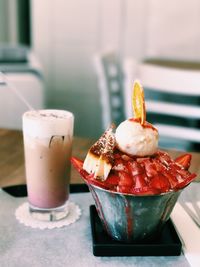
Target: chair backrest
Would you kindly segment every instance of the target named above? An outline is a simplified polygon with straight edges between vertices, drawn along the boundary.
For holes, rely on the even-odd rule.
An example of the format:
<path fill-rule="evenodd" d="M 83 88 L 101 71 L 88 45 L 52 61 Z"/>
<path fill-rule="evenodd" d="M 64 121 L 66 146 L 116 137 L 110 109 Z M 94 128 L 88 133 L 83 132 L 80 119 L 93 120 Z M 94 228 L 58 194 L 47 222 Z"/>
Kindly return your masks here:
<path fill-rule="evenodd" d="M 187 64 L 184 62 L 177 62 L 177 64 L 169 61 L 149 60 L 148 61 L 138 64 L 134 74 L 136 78 L 140 79 L 144 87 L 148 121 L 154 124 L 158 128 L 160 136 L 160 146 L 166 148 L 172 148 L 191 151 L 200 151 L 200 64 Z"/>
<path fill-rule="evenodd" d="M 102 112 L 103 128 L 106 129 L 111 123 L 115 123 L 117 125 L 122 121 L 123 121 L 125 117 L 124 112 L 124 107 L 123 84 L 123 75 L 119 58 L 115 53 L 111 52 L 109 53 L 105 53 L 96 55 L 94 59 L 96 74 L 97 72 L 98 85 L 100 93 Z"/>

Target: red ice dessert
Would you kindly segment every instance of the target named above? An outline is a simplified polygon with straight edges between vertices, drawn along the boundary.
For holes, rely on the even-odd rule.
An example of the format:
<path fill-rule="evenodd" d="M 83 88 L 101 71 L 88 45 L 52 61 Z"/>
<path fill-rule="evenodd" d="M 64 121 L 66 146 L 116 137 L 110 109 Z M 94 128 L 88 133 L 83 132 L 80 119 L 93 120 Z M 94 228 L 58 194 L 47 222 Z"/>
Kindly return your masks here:
<path fill-rule="evenodd" d="M 87 184 L 93 196 L 97 210 L 105 229 L 110 236 L 117 240 L 127 242 L 133 242 L 153 239 L 157 235 L 164 224 L 168 219 L 175 204 L 183 188 L 185 187 L 195 179 L 196 174 L 190 173 L 189 169 L 191 161 L 191 155 L 187 153 L 173 160 L 168 153 L 158 149 L 158 132 L 156 128 L 146 121 L 146 115 L 143 89 L 139 83 L 135 82 L 134 87 L 133 100 L 134 118 L 128 119 L 121 123 L 114 132 L 112 125 L 89 150 L 84 161 L 74 157 L 70 160 Z"/>
<path fill-rule="evenodd" d="M 122 153 L 116 149 L 114 153 L 114 161 L 113 166 L 106 180 L 104 181 L 96 179 L 93 174 L 88 174 L 83 168 L 83 161 L 73 157 L 71 161 L 73 165 L 84 179 L 90 184 L 96 185 L 102 188 L 109 190 L 128 194 L 141 195 L 151 195 L 165 193 L 171 191 L 176 191 L 183 188 L 189 184 L 197 175 L 193 173 L 191 174 L 188 170 L 191 160 L 191 154 L 185 154 L 173 160 L 168 153 L 161 151 L 157 151 L 152 157 L 131 157 Z"/>
<path fill-rule="evenodd" d="M 158 131 L 153 125 L 146 121 L 146 113 L 144 96 L 144 92 L 142 87 L 138 81 L 134 83 L 132 103 L 133 103 L 134 118 L 130 118 L 120 123 L 114 133 L 114 125 L 108 128 L 94 145 L 89 150 L 83 164 L 79 159 L 72 158 L 72 163 L 86 181 L 88 183 L 100 186 L 102 188 L 117 192 L 138 195 L 152 195 L 165 193 L 171 191 L 176 191 L 188 185 L 196 176 L 188 171 L 191 161 L 191 154 L 186 154 L 181 156 L 174 160 L 165 152 L 158 149 Z"/>

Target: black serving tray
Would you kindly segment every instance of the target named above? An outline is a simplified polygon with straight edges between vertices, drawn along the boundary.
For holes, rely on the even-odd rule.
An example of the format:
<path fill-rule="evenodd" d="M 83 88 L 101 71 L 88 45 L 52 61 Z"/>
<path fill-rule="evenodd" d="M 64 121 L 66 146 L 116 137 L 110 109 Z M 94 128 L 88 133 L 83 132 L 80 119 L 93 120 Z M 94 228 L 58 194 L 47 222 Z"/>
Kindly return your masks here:
<path fill-rule="evenodd" d="M 26 197 L 27 195 L 27 188 L 25 184 L 21 185 L 10 186 L 2 188 L 2 190 L 6 192 L 10 195 L 14 197 Z M 88 186 L 85 184 L 70 184 L 70 193 L 80 193 L 89 192 Z"/>
<path fill-rule="evenodd" d="M 113 240 L 104 230 L 101 222 L 94 205 L 90 205 L 90 217 L 92 234 L 93 244 L 93 252 L 94 256 L 177 256 L 181 254 L 182 244 L 172 222 L 170 219 L 167 221 L 160 235 L 154 242 L 150 243 L 139 243 L 141 244 L 133 243 L 128 244 Z"/>

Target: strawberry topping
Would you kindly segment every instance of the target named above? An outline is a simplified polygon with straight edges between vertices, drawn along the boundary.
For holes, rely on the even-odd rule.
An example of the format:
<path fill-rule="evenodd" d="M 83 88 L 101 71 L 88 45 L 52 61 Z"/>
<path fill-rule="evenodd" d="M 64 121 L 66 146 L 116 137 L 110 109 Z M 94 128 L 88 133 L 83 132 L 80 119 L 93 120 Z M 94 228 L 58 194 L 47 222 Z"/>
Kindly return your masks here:
<path fill-rule="evenodd" d="M 188 170 L 189 167 L 191 162 L 191 154 L 186 154 L 182 155 L 175 159 L 175 162 L 180 165 L 185 169 Z"/>
<path fill-rule="evenodd" d="M 138 195 L 154 195 L 164 193 L 171 191 L 176 191 L 188 185 L 196 176 L 195 174 L 191 174 L 188 170 L 191 160 L 191 154 L 186 154 L 181 156 L 174 160 L 166 152 L 158 151 L 152 156 L 148 157 L 130 157 L 116 149 L 114 150 L 114 163 L 108 177 L 104 182 L 96 179 L 93 174 L 89 174 L 82 169 L 83 163 L 81 160 L 73 157 L 71 161 L 73 165 L 87 183 L 95 185 L 108 190 L 124 193 Z"/>

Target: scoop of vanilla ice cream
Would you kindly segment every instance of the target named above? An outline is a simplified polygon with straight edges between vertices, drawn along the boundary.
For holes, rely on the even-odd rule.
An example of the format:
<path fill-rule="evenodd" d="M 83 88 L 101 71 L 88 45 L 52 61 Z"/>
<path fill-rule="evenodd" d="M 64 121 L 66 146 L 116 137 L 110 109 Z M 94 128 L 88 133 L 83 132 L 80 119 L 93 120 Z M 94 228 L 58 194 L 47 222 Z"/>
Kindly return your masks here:
<path fill-rule="evenodd" d="M 118 147 L 121 151 L 130 155 L 141 156 L 148 156 L 153 154 L 156 152 L 158 145 L 158 132 L 156 128 L 147 126 L 143 126 L 138 122 L 131 120 L 125 120 L 117 127 L 115 135 L 116 141 Z"/>

